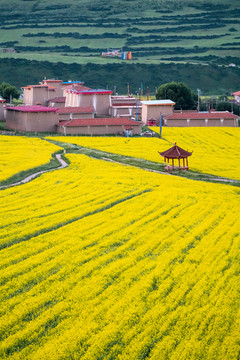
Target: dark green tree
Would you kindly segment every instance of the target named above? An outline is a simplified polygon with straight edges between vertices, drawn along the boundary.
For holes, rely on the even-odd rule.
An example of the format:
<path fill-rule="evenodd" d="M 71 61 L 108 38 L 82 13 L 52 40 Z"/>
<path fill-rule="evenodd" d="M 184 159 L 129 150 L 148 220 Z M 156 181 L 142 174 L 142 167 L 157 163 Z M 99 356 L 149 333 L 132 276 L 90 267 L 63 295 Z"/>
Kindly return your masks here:
<path fill-rule="evenodd" d="M 216 111 L 227 111 L 232 112 L 236 115 L 240 115 L 240 106 L 236 104 L 225 101 L 226 102 L 218 102 L 215 107 Z"/>
<path fill-rule="evenodd" d="M 172 83 L 167 83 L 162 85 L 157 89 L 156 94 L 156 99 L 160 100 L 163 99 L 169 99 L 175 102 L 176 103 L 175 108 L 177 110 L 188 110 L 195 109 L 197 108 L 197 104 L 198 98 L 197 94 L 192 91 L 187 85 L 181 82 L 170 82 Z"/>
<path fill-rule="evenodd" d="M 1 96 L 7 101 L 9 101 L 12 95 L 12 98 L 18 99 L 20 95 L 20 93 L 15 86 L 10 85 L 9 83 L 3 82 L 2 83 L 0 86 L 0 96 Z"/>

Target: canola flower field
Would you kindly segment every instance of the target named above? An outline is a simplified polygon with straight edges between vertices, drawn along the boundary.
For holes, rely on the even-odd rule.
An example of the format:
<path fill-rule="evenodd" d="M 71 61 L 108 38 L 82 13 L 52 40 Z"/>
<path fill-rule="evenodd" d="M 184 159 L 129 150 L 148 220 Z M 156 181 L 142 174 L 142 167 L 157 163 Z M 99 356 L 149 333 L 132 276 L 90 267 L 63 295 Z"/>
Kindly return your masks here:
<path fill-rule="evenodd" d="M 164 127 L 162 131 L 162 139 L 156 138 L 130 138 L 108 137 L 73 137 L 69 136 L 65 137 L 53 137 L 50 139 L 76 144 L 85 147 L 97 149 L 112 153 L 144 159 L 156 162 L 163 163 L 164 159 L 158 153 L 158 151 L 164 151 L 173 146 L 175 142 L 182 148 L 191 152 L 193 151 L 193 155 L 189 159 L 189 164 L 190 170 L 208 174 L 234 179 L 240 179 L 239 155 L 240 153 L 240 128 L 209 127 L 207 128 L 203 127 L 199 128 L 195 127 L 189 128 L 170 128 Z M 159 127 L 152 127 L 152 130 L 159 133 Z"/>
<path fill-rule="evenodd" d="M 0 181 L 5 180 L 18 173 L 22 171 L 28 170 L 47 163 L 50 161 L 52 154 L 60 149 L 59 147 L 46 141 L 42 140 L 38 138 L 32 138 L 21 136 L 8 136 L 0 135 Z"/>
<path fill-rule="evenodd" d="M 1 230 L 0 237 L 1 251 L 0 274 L 1 289 L 0 296 L 1 329 L 0 359 L 36 360 L 75 359 L 93 360 L 178 359 L 228 360 L 240 358 L 239 330 L 240 326 L 239 289 L 240 192 L 237 187 L 189 180 L 168 175 L 162 175 L 90 158 L 84 155 L 67 154 L 71 166 L 64 169 L 47 173 L 26 184 L 1 191 Z"/>

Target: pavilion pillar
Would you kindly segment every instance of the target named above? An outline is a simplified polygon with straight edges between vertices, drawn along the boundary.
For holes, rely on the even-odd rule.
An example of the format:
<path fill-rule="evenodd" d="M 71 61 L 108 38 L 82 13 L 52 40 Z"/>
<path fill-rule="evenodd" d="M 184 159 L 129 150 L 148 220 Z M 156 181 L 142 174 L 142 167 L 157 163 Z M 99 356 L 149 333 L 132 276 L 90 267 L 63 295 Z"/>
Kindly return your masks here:
<path fill-rule="evenodd" d="M 178 159 L 179 169 L 180 172 L 180 156 Z"/>
<path fill-rule="evenodd" d="M 186 159 L 187 171 L 188 169 L 188 158 L 186 158 Z"/>
<path fill-rule="evenodd" d="M 183 168 L 185 168 L 185 158 L 183 158 Z"/>
<path fill-rule="evenodd" d="M 174 170 L 174 158 L 172 158 L 172 170 Z"/>

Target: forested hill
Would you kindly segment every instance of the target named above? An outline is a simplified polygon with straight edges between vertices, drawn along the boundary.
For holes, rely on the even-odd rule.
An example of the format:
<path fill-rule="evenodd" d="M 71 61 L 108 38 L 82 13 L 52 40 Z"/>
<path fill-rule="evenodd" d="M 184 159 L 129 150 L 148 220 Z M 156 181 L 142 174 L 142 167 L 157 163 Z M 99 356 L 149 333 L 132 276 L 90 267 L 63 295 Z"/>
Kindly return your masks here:
<path fill-rule="evenodd" d="M 133 76 L 140 83 L 145 80 L 146 76 L 141 77 L 148 65 L 160 66 L 164 64 L 169 65 L 169 73 L 173 63 L 189 66 L 189 74 L 185 67 L 183 73 L 185 82 L 191 86 L 197 82 L 193 80 L 190 64 L 224 68 L 216 70 L 219 83 L 210 82 L 210 88 L 205 82 L 205 78 L 210 71 L 202 69 L 198 79 L 205 89 L 228 92 L 233 85 L 231 78 L 226 79 L 231 72 L 228 68 L 230 62 L 240 67 L 240 8 L 238 0 L 213 0 L 209 1 L 201 0 L 140 0 L 74 0 L 56 0 L 50 3 L 46 0 L 0 0 L 0 57 L 5 67 L 8 59 L 19 59 L 40 62 L 47 61 L 54 67 L 55 63 L 76 64 L 84 66 L 92 66 L 95 74 L 98 63 L 105 71 L 115 63 L 115 70 L 120 69 L 123 61 L 118 58 L 103 58 L 100 54 L 108 48 L 123 49 L 123 51 L 131 51 L 133 56 L 132 60 L 123 64 L 132 66 L 131 71 L 134 71 L 129 78 L 126 70 L 118 85 L 123 89 Z M 30 72 L 41 77 L 38 71 L 39 67 L 33 64 Z M 147 86 L 155 86 L 155 80 L 149 77 Z M 26 72 L 26 82 L 31 83 L 34 77 L 30 78 Z M 26 62 L 24 67 L 18 69 L 24 71 L 30 64 Z M 119 81 L 118 77 L 113 75 L 113 82 Z M 95 84 L 98 80 L 97 74 L 94 79 Z M 68 77 L 73 77 L 70 72 Z"/>

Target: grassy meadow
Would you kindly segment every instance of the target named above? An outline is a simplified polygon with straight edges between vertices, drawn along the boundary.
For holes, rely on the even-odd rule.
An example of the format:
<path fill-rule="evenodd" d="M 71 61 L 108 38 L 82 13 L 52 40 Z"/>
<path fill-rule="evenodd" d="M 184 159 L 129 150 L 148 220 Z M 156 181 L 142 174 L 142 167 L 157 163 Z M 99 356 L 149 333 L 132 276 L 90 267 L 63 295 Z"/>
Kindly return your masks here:
<path fill-rule="evenodd" d="M 155 148 L 169 146 L 176 136 L 172 128 L 163 140 L 152 138 L 145 139 L 95 138 L 64 137 L 64 141 L 69 144 L 66 156 L 70 165 L 66 168 L 46 173 L 25 184 L 1 190 L 0 277 L 1 284 L 0 305 L 1 359 L 33 360 L 112 359 L 126 360 L 145 359 L 236 360 L 240 355 L 239 334 L 239 291 L 236 285 L 239 281 L 239 188 L 234 186 L 195 181 L 175 176 L 159 174 L 90 157 L 71 150 L 73 143 L 88 147 L 103 148 L 108 151 L 143 157 L 155 156 Z M 217 144 L 221 144 L 222 151 L 229 160 L 238 141 L 239 129 L 208 129 L 211 134 L 210 140 L 206 141 L 205 128 L 198 129 L 198 138 L 188 129 L 181 129 L 178 144 L 191 146 L 196 153 L 213 148 L 212 161 L 218 165 L 220 153 Z M 7 143 L 18 153 L 18 163 L 26 162 L 26 154 L 37 162 L 44 148 L 48 154 L 60 148 L 43 139 L 0 136 L 0 143 L 4 149 Z M 4 151 L 0 167 L 7 175 L 14 166 L 16 174 L 22 168 L 15 165 L 15 154 Z M 239 178 L 237 172 L 235 176 L 225 162 L 228 176 Z M 231 146 L 228 152 L 226 144 L 231 135 Z M 49 155 L 41 161 L 48 162 Z"/>
<path fill-rule="evenodd" d="M 15 0 L 10 3 L 2 0 L 0 6 L 0 28 L 1 32 L 0 43 L 0 59 L 3 64 L 7 64 L 8 59 L 25 59 L 25 66 L 19 61 L 16 66 L 25 73 L 25 67 L 29 67 L 28 60 L 37 61 L 40 65 L 31 63 L 35 77 L 26 74 L 25 81 L 20 85 L 19 76 L 12 76 L 6 70 L 5 80 L 14 81 L 16 86 L 27 85 L 26 81 L 33 82 L 39 73 L 38 69 L 42 62 L 48 61 L 52 66 L 52 73 L 56 76 L 61 76 L 61 69 L 57 72 L 53 70 L 57 67 L 62 68 L 66 64 L 91 65 L 94 72 L 99 64 L 103 67 L 100 73 L 105 77 L 113 78 L 114 83 L 106 84 L 112 87 L 117 85 L 122 93 L 129 81 L 134 85 L 133 92 L 137 91 L 142 81 L 154 93 L 155 87 L 160 85 L 162 81 L 180 80 L 185 82 L 194 89 L 200 87 L 205 93 L 211 91 L 218 94 L 229 92 L 237 87 L 240 75 L 236 79 L 236 86 L 230 75 L 232 69 L 228 69 L 229 63 L 239 63 L 240 47 L 240 9 L 237 1 L 226 0 L 219 2 L 215 1 L 207 2 L 201 0 L 195 1 L 157 0 L 141 1 L 135 0 L 109 1 L 79 1 L 71 0 L 67 3 L 61 0 L 57 0 L 50 6 L 46 0 Z M 125 51 L 132 51 L 133 61 L 123 61 L 119 59 L 101 57 L 101 52 L 108 48 L 121 48 Z M 168 66 L 165 78 L 160 78 L 158 83 L 148 72 L 148 66 L 164 64 Z M 219 73 L 212 78 L 213 84 L 206 82 L 207 73 L 204 68 L 198 69 L 199 64 L 206 67 L 215 66 L 210 71 Z M 186 64 L 187 68 L 183 73 L 179 67 L 177 73 L 172 75 L 171 67 L 172 63 L 181 64 Z M 86 78 L 90 86 L 95 86 L 100 79 L 98 75 L 94 74 L 93 79 Z M 189 64 L 196 64 L 194 80 Z M 112 65 L 116 65 L 116 70 L 112 75 L 107 76 Z M 75 72 L 70 68 L 70 73 L 63 72 L 64 76 L 74 76 Z M 3 52 L 5 48 L 14 48 L 16 53 Z M 127 69 L 122 72 L 121 65 L 126 65 Z M 138 84 L 132 79 L 130 73 L 138 80 Z M 137 66 L 133 69 L 129 70 L 129 64 Z M 118 79 L 116 71 L 123 75 Z M 84 73 L 79 70 L 80 76 Z M 160 74 L 163 69 L 159 68 Z"/>

